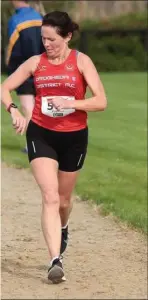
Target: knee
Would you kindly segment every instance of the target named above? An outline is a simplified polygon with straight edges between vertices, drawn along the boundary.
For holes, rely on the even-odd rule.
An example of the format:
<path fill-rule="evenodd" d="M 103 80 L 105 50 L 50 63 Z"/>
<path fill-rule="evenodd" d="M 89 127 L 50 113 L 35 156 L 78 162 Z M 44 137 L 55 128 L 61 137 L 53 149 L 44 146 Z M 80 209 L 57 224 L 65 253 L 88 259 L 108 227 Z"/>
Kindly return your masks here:
<path fill-rule="evenodd" d="M 49 190 L 42 191 L 43 205 L 43 207 L 50 208 L 54 207 L 56 210 L 56 208 L 59 209 L 60 202 L 59 200 L 59 196 L 57 191 L 53 189 L 49 189 Z"/>
<path fill-rule="evenodd" d="M 69 207 L 71 203 L 71 197 L 68 195 L 60 195 L 60 209 L 65 209 Z"/>

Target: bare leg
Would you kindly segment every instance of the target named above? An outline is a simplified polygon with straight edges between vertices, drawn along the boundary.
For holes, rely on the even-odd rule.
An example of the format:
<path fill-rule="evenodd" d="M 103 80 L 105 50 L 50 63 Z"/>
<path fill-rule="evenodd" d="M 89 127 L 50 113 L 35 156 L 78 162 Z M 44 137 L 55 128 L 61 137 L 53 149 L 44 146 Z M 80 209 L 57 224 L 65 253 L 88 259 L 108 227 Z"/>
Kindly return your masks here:
<path fill-rule="evenodd" d="M 72 193 L 76 183 L 77 178 L 79 174 L 79 171 L 73 172 L 69 172 L 59 171 L 58 177 L 59 183 L 59 187 L 60 205 L 60 214 L 62 227 L 63 227 L 67 224 L 72 208 L 73 204 L 72 199 Z"/>
<path fill-rule="evenodd" d="M 60 201 L 58 191 L 58 180 L 57 176 L 58 170 L 58 163 L 54 160 L 47 158 L 39 158 L 32 160 L 31 165 L 34 176 L 41 190 L 42 196 L 42 215 L 41 220 L 43 233 L 48 249 L 51 260 L 55 257 L 59 257 L 60 252 L 61 238 L 61 222 L 59 212 Z"/>

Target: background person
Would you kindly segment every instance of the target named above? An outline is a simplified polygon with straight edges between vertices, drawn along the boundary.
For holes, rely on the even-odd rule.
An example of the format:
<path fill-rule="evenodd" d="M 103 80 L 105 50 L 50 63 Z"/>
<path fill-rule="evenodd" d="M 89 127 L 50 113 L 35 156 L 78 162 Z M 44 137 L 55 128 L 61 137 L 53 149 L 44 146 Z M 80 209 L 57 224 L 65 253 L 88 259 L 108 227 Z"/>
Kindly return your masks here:
<path fill-rule="evenodd" d="M 13 73 L 20 65 L 30 57 L 34 55 L 38 55 L 44 51 L 44 49 L 41 38 L 41 31 L 42 17 L 40 13 L 36 11 L 33 7 L 30 6 L 29 1 L 11 1 L 15 9 L 15 12 L 8 22 L 8 36 L 9 40 L 7 52 L 6 62 L 9 75 Z M 16 92 L 19 97 L 20 102 L 22 111 L 28 122 L 31 118 L 34 105 L 35 90 L 32 76 L 16 89 Z M 23 151 L 27 151 L 26 147 Z"/>

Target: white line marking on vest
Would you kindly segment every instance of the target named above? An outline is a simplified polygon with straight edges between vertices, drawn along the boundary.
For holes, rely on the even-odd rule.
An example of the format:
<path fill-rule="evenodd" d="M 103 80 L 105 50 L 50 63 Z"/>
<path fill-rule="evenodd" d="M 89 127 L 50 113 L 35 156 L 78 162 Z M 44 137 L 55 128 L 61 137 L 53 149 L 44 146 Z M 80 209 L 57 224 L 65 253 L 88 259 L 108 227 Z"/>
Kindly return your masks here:
<path fill-rule="evenodd" d="M 77 165 L 78 167 L 82 158 L 83 154 L 81 154 Z"/>
<path fill-rule="evenodd" d="M 33 141 L 32 140 L 32 144 L 34 152 L 35 154 L 36 152 L 35 145 Z"/>

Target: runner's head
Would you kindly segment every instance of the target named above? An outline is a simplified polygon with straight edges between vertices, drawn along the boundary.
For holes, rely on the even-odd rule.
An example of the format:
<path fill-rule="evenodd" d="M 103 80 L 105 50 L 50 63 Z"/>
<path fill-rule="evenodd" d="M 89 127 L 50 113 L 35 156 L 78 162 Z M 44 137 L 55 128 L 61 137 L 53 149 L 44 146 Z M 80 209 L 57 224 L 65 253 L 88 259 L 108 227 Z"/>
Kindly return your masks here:
<path fill-rule="evenodd" d="M 22 0 L 23 1 L 16 0 L 12 1 L 14 0 L 11 1 L 13 6 L 14 6 L 15 9 L 23 7 L 29 6 L 29 2 L 31 1 L 27 0 L 29 1 L 25 0 L 24 1 Z"/>
<path fill-rule="evenodd" d="M 46 14 L 43 18 L 41 33 L 42 35 L 42 40 L 45 48 L 47 52 L 50 56 L 55 56 L 59 54 L 60 52 L 64 47 L 71 39 L 75 31 L 79 30 L 79 27 L 75 22 L 74 23 L 66 12 L 54 11 L 53 12 Z"/>

